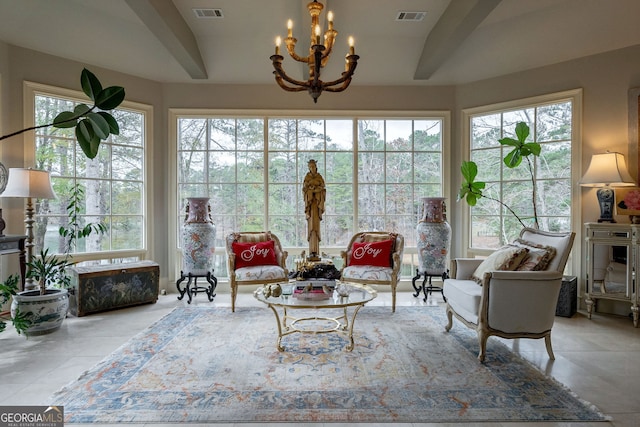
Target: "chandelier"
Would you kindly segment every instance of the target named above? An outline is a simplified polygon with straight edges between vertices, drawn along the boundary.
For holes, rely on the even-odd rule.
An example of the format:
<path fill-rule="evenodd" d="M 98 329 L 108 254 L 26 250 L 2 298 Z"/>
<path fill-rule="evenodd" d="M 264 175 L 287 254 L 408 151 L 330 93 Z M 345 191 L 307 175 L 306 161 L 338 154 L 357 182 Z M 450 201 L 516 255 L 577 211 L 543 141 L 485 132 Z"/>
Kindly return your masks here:
<path fill-rule="evenodd" d="M 308 91 L 315 103 L 323 91 L 334 92 L 342 92 L 349 86 L 356 67 L 359 56 L 355 54 L 353 37 L 349 37 L 349 52 L 345 58 L 345 70 L 338 79 L 324 83 L 320 78 L 321 71 L 327 62 L 332 51 L 337 32 L 333 27 L 333 14 L 329 11 L 327 15 L 328 27 L 324 34 L 324 43 L 321 43 L 321 28 L 319 24 L 319 16 L 323 8 L 322 4 L 315 0 L 307 5 L 311 18 L 311 42 L 308 56 L 302 57 L 296 54 L 295 49 L 297 39 L 292 36 L 292 21 L 288 19 L 288 35 L 285 42 L 288 53 L 295 61 L 307 63 L 309 68 L 309 79 L 305 81 L 296 80 L 288 76 L 282 67 L 282 62 L 284 58 L 280 53 L 281 38 L 277 36 L 275 54 L 270 57 L 273 62 L 275 79 L 279 86 L 285 90 L 291 92 Z"/>

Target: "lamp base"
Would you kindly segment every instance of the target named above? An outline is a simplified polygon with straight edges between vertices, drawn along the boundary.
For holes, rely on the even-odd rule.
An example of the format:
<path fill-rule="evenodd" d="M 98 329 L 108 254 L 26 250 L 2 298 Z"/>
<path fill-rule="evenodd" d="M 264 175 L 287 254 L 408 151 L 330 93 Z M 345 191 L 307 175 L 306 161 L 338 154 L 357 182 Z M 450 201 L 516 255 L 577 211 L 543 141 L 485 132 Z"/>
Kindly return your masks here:
<path fill-rule="evenodd" d="M 597 197 L 600 208 L 600 217 L 597 222 L 599 223 L 604 222 L 614 223 L 616 222 L 613 217 L 614 195 L 614 191 L 609 187 L 604 187 L 597 190 Z"/>

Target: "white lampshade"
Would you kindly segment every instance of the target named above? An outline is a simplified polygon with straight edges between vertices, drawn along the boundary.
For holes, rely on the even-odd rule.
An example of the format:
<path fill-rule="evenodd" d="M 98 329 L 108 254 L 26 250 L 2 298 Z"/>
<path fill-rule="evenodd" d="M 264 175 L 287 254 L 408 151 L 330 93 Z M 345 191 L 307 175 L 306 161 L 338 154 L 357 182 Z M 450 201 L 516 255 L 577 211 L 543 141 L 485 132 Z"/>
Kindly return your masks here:
<path fill-rule="evenodd" d="M 50 172 L 41 170 L 36 170 L 28 168 L 10 168 L 7 184 L 5 190 L 0 196 L 5 197 L 40 198 L 41 199 L 54 199 L 56 196 L 52 187 L 50 176 Z"/>
<path fill-rule="evenodd" d="M 617 187 L 628 186 L 636 186 L 635 181 L 630 175 L 627 169 L 624 157 L 621 153 L 613 152 L 593 155 L 589 166 L 586 172 L 580 181 L 581 186 L 590 187 L 619 186 Z"/>

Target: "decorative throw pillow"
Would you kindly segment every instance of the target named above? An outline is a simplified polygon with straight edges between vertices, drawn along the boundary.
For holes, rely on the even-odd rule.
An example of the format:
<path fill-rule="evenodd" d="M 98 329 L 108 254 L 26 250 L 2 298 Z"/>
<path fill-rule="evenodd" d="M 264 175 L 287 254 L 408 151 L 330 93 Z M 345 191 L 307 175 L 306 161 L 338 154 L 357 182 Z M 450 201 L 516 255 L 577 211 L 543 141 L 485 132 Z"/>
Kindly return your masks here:
<path fill-rule="evenodd" d="M 521 239 L 517 239 L 511 244 L 515 246 L 527 248 L 529 251 L 527 255 L 521 263 L 516 269 L 519 271 L 537 271 L 546 270 L 547 267 L 556 254 L 556 248 L 539 244 Z"/>
<path fill-rule="evenodd" d="M 242 243 L 232 242 L 232 248 L 235 255 L 235 269 L 251 266 L 264 265 L 278 265 L 274 243 L 271 239 L 267 241 L 252 243 Z"/>
<path fill-rule="evenodd" d="M 472 275 L 472 279 L 481 284 L 484 274 L 491 271 L 512 271 L 517 268 L 528 253 L 528 249 L 526 248 L 516 247 L 512 245 L 506 245 L 489 255 L 477 268 Z"/>
<path fill-rule="evenodd" d="M 349 263 L 350 266 L 355 265 L 362 265 L 386 267 L 391 267 L 391 257 L 394 241 L 391 239 L 377 242 L 354 242 L 352 246 L 352 251 Z"/>

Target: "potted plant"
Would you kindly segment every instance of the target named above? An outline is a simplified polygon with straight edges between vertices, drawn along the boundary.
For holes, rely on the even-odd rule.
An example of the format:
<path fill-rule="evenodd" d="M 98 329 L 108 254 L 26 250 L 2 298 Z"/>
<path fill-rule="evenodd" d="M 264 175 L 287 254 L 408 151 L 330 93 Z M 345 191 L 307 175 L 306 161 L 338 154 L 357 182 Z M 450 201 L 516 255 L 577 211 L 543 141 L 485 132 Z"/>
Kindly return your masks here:
<path fill-rule="evenodd" d="M 463 177 L 463 181 L 458 196 L 458 201 L 464 200 L 471 206 L 475 206 L 478 200 L 483 197 L 498 203 L 507 209 L 519 222 L 523 227 L 527 227 L 524 220 L 528 218 L 533 219 L 533 227 L 538 230 L 539 226 L 536 199 L 537 201 L 536 180 L 534 172 L 533 163 L 529 156 L 539 156 L 541 151 L 541 145 L 536 142 L 525 142 L 530 133 L 530 129 L 528 125 L 523 122 L 516 123 L 515 132 L 517 139 L 506 137 L 498 140 L 500 144 L 513 147 L 513 150 L 506 155 L 503 160 L 506 166 L 510 168 L 517 168 L 525 158 L 531 183 L 531 201 L 533 209 L 533 215 L 530 217 L 520 217 L 515 211 L 501 200 L 483 194 L 486 184 L 485 182 L 475 181 L 478 171 L 477 164 L 472 161 L 463 161 L 461 168 L 461 172 Z"/>
<path fill-rule="evenodd" d="M 6 290 L 13 299 L 11 309 L 14 326 L 17 322 L 20 326 L 19 332 L 23 332 L 27 335 L 36 335 L 52 332 L 59 328 L 66 315 L 69 304 L 67 288 L 70 282 L 64 271 L 71 263 L 71 252 L 78 238 L 85 238 L 93 232 L 105 233 L 107 227 L 103 224 L 89 224 L 83 227 L 79 223 L 80 204 L 83 200 L 83 190 L 77 183 L 72 190 L 71 200 L 67 208 L 69 223 L 59 228 L 59 232 L 66 240 L 65 251 L 61 257 L 56 256 L 45 250 L 27 262 L 27 276 L 36 279 L 39 284 L 38 290 L 17 292 L 9 285 Z M 79 104 L 73 111 L 65 111 L 57 115 L 52 123 L 28 128 L 0 137 L 1 140 L 35 129 L 51 126 L 59 128 L 75 128 L 76 137 L 84 154 L 91 159 L 97 156 L 100 143 L 111 135 L 119 135 L 119 125 L 112 115 L 106 112 L 119 106 L 124 99 L 125 93 L 123 87 L 115 86 L 104 88 L 96 76 L 84 68 L 81 74 L 81 84 L 83 92 L 93 101 L 94 105 Z"/>
<path fill-rule="evenodd" d="M 31 323 L 30 314 L 26 314 L 19 311 L 16 311 L 14 315 L 9 319 L 7 319 L 0 317 L 0 332 L 3 332 L 6 328 L 6 321 L 10 320 L 18 334 L 24 333 Z M 2 306 L 13 298 L 16 294 L 18 290 L 19 276 L 15 275 L 10 275 L 4 283 L 0 283 L 0 306 Z"/>
<path fill-rule="evenodd" d="M 23 317 L 29 322 L 25 330 L 20 331 L 28 335 L 38 335 L 52 332 L 58 329 L 66 316 L 69 305 L 69 296 L 70 278 L 66 273 L 66 269 L 73 264 L 71 252 L 75 249 L 78 239 L 85 238 L 93 233 L 102 234 L 108 230 L 104 223 L 89 223 L 83 226 L 80 223 L 81 204 L 84 199 L 84 191 L 78 183 L 72 187 L 69 203 L 67 207 L 68 223 L 59 228 L 59 235 L 65 238 L 65 249 L 61 257 L 49 253 L 48 249 L 42 250 L 39 255 L 31 259 L 27 264 L 27 277 L 33 278 L 38 284 L 38 290 L 23 291 L 13 295 L 12 316 Z"/>
<path fill-rule="evenodd" d="M 65 289 L 51 287 L 61 275 L 67 263 L 64 259 L 58 259 L 55 255 L 49 254 L 48 249 L 43 251 L 37 256 L 32 258 L 27 264 L 28 271 L 27 276 L 35 279 L 38 283 L 38 289 L 19 292 L 14 295 L 11 307 L 11 314 L 14 319 L 23 316 L 28 320 L 28 326 L 22 331 L 27 335 L 40 335 L 52 332 L 60 328 L 69 308 L 68 291 Z"/>

